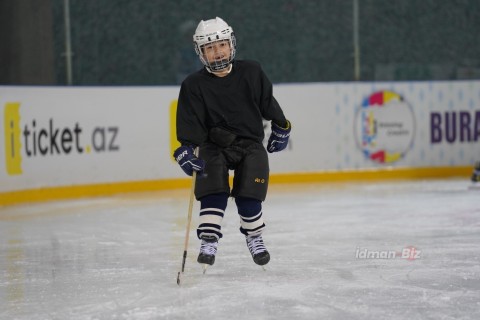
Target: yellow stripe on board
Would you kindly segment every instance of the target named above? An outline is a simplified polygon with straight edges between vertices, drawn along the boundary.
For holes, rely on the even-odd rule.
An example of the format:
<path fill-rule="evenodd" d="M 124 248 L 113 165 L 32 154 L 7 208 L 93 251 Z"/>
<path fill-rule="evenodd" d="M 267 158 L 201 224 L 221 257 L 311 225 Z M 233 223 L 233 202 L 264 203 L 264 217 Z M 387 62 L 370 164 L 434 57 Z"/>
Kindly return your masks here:
<path fill-rule="evenodd" d="M 164 190 L 187 188 L 191 185 L 191 180 L 185 179 L 171 179 L 169 180 L 137 181 L 133 182 L 124 182 L 108 184 L 79 185 L 75 186 L 67 186 L 15 191 L 3 193 L 0 193 L 0 205 L 10 205 L 22 203 L 79 198 L 85 197 L 106 196 L 122 193 Z"/>
<path fill-rule="evenodd" d="M 22 203 L 79 198 L 84 197 L 105 196 L 122 193 L 179 189 L 182 188 L 189 188 L 192 181 L 185 177 L 184 179 L 178 179 L 126 182 L 107 184 L 82 185 L 78 186 L 67 186 L 0 193 L 0 205 L 10 205 Z M 468 178 L 472 172 L 472 167 L 434 167 L 430 168 L 395 168 L 364 170 L 332 171 L 305 173 L 271 174 L 270 179 L 270 183 L 291 183 L 334 182 L 367 181 L 396 180 L 395 179 L 409 180 L 443 178 L 454 177 L 463 177 Z"/>
<path fill-rule="evenodd" d="M 270 179 L 270 183 L 300 183 L 323 182 L 337 182 L 360 181 L 402 180 L 432 179 L 436 179 L 454 177 L 469 177 L 473 171 L 472 167 L 433 167 L 431 168 L 390 168 L 384 169 L 360 170 L 330 171 L 310 173 L 284 174 L 271 175 Z"/>

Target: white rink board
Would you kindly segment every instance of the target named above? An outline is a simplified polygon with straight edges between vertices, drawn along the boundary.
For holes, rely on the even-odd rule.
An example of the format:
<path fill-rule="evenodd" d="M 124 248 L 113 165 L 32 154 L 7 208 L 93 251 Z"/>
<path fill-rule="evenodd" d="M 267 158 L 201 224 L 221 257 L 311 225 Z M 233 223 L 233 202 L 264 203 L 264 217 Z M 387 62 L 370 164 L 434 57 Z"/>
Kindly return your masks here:
<path fill-rule="evenodd" d="M 273 172 L 303 172 L 329 170 L 359 169 L 393 167 L 426 167 L 471 165 L 480 159 L 480 118 L 475 122 L 475 115 L 480 115 L 480 81 L 458 81 L 456 82 L 398 82 L 376 83 L 340 83 L 324 84 L 280 85 L 275 87 L 274 93 L 293 125 L 292 136 L 292 149 L 287 154 L 270 156 Z M 386 90 L 393 91 L 402 96 L 409 105 L 413 113 L 414 123 L 414 131 L 412 144 L 403 157 L 396 162 L 380 164 L 365 157 L 356 141 L 355 127 L 356 113 L 364 99 L 373 93 Z M 442 141 L 431 143 L 431 118 L 433 112 L 442 116 Z M 456 115 L 455 140 L 450 142 L 445 139 L 445 113 Z M 460 141 L 459 113 L 470 113 L 470 126 L 464 125 L 464 141 Z M 466 141 L 467 131 L 469 127 L 471 141 Z M 475 138 L 474 131 L 479 137 Z"/>
<path fill-rule="evenodd" d="M 5 168 L 5 147 L 0 150 L 1 165 L 0 176 L 1 180 L 0 191 L 25 189 L 43 187 L 105 183 L 125 181 L 163 179 L 182 176 L 175 164 L 169 158 L 169 106 L 178 94 L 178 88 L 31 88 L 5 87 L 0 89 L 0 96 L 2 108 L 6 102 L 15 101 L 20 102 L 22 158 L 22 175 L 7 175 Z M 50 136 L 50 119 L 53 119 L 54 128 L 62 130 L 67 127 L 72 131 L 77 123 L 82 130 L 79 135 L 80 145 L 84 151 L 80 153 L 73 147 L 69 154 L 54 152 L 41 155 L 37 147 L 37 155 L 28 157 L 26 153 L 24 131 L 26 124 L 31 132 L 35 119 L 37 136 L 41 128 L 45 128 Z M 32 132 L 29 136 L 29 150 L 33 155 Z M 51 139 L 43 138 L 44 148 L 48 148 Z M 95 135 L 96 143 L 92 141 L 95 128 L 101 128 L 105 133 L 97 130 Z M 56 137 L 58 147 L 61 132 Z M 0 133 L 4 131 L 2 120 Z M 91 152 L 87 153 L 87 146 L 91 147 Z M 100 151 L 94 151 L 95 144 Z"/>
<path fill-rule="evenodd" d="M 480 133 L 480 81 L 458 81 L 451 82 L 328 83 L 274 85 L 274 94 L 293 125 L 291 144 L 287 150 L 270 156 L 272 173 L 318 172 L 328 170 L 366 169 L 392 167 L 411 167 L 460 166 L 471 165 L 480 158 L 480 147 L 478 141 Z M 170 141 L 170 106 L 177 98 L 180 87 L 28 87 L 4 86 L 0 88 L 0 103 L 3 119 L 0 123 L 1 142 L 0 155 L 0 192 L 47 187 L 183 178 L 184 174 L 172 160 Z M 364 99 L 379 91 L 390 91 L 403 97 L 401 109 L 392 104 L 382 108 L 370 106 L 365 114 L 371 116 L 371 126 L 359 128 L 360 108 Z M 363 150 L 380 146 L 393 155 L 401 150 L 401 155 L 397 160 L 380 163 L 366 157 Z M 368 146 L 360 147 L 363 129 L 373 130 L 379 138 Z M 8 157 L 18 159 L 18 152 L 22 156 L 20 161 L 21 173 L 9 173 L 6 165 Z M 12 115 L 6 109 L 17 103 L 20 118 L 11 125 Z M 450 124 L 448 138 L 445 123 L 448 115 L 449 120 L 455 119 L 455 125 Z M 62 150 L 62 131 L 70 131 L 65 134 Z M 12 130 L 15 126 L 19 127 L 17 133 Z M 402 110 L 398 114 L 390 110 Z"/>

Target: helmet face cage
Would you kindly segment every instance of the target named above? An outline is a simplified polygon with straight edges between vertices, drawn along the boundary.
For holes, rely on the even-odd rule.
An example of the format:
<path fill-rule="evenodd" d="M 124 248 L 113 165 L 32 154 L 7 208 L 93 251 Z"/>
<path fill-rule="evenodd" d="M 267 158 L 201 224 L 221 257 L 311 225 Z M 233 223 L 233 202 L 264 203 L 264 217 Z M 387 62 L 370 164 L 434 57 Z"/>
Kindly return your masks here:
<path fill-rule="evenodd" d="M 219 71 L 228 67 L 230 63 L 234 60 L 236 51 L 236 40 L 232 28 L 225 23 L 222 19 L 217 17 L 216 19 L 209 20 L 205 22 L 201 21 L 193 37 L 195 51 L 204 65 L 212 72 Z M 230 55 L 228 59 L 216 60 L 209 62 L 205 57 L 202 49 L 205 45 L 222 40 L 228 40 L 230 47 Z"/>

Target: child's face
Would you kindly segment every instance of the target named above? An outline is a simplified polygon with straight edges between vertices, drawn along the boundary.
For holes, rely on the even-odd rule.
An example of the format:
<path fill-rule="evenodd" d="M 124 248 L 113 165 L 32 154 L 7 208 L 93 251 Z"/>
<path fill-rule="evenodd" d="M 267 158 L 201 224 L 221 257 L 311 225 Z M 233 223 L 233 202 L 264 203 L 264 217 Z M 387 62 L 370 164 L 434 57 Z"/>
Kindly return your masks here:
<path fill-rule="evenodd" d="M 231 51 L 230 44 L 229 40 L 221 40 L 207 44 L 202 47 L 203 54 L 206 61 L 211 64 L 217 61 L 227 60 L 230 59 Z"/>

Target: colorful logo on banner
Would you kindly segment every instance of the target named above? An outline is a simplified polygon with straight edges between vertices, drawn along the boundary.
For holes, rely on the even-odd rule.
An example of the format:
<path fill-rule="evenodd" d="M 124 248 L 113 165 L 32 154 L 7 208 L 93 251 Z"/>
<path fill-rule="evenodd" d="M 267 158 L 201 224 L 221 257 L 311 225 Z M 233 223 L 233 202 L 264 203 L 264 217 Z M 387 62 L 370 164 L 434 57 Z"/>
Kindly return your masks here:
<path fill-rule="evenodd" d="M 415 132 L 415 121 L 413 111 L 410 106 L 403 97 L 396 93 L 391 91 L 380 91 L 372 94 L 368 97 L 364 99 L 356 114 L 355 121 L 355 135 L 357 144 L 367 158 L 375 162 L 383 164 L 390 164 L 395 162 L 404 157 L 412 145 Z"/>

